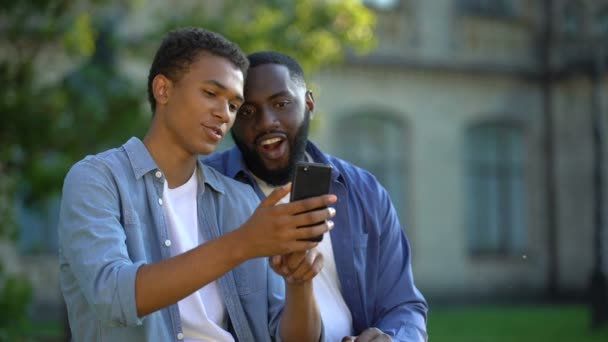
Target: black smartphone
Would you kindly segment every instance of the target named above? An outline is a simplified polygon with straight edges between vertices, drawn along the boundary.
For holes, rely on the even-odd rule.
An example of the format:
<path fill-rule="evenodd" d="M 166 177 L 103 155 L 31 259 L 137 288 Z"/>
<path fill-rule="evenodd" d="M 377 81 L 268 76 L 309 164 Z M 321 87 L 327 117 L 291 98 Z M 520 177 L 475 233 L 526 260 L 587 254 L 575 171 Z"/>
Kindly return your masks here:
<path fill-rule="evenodd" d="M 290 198 L 291 201 L 295 201 L 312 197 L 328 194 L 330 189 L 331 179 L 331 167 L 327 165 L 319 163 L 297 162 L 295 170 L 292 179 L 292 186 Z M 323 234 L 308 240 L 311 241 L 320 242 L 323 238 Z M 310 227 L 308 226 L 303 226 L 298 228 Z"/>

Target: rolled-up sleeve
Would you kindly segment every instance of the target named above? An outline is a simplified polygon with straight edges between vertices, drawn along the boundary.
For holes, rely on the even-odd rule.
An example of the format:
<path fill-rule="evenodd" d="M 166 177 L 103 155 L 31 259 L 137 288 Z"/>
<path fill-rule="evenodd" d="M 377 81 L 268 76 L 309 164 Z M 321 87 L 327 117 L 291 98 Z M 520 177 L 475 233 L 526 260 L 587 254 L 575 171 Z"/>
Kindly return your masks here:
<path fill-rule="evenodd" d="M 132 263 L 126 245 L 126 235 L 120 219 L 120 201 L 116 184 L 109 169 L 100 160 L 90 157 L 75 165 L 67 175 L 64 183 L 58 229 L 60 249 L 62 261 L 62 272 L 71 272 L 69 279 L 77 283 L 68 286 L 77 289 L 84 298 L 95 313 L 96 317 L 101 323 L 111 326 L 134 326 L 142 323 L 137 314 L 135 295 L 135 283 L 137 272 L 144 262 Z"/>
<path fill-rule="evenodd" d="M 385 189 L 378 185 L 377 194 L 377 217 L 380 227 L 381 234 L 379 264 L 384 266 L 379 268 L 378 275 L 375 311 L 378 318 L 373 325 L 392 336 L 395 341 L 421 342 L 427 340 L 426 325 L 426 320 L 428 308 L 426 300 L 414 284 L 411 262 L 411 252 L 409 242 L 399 223 L 395 209 Z"/>

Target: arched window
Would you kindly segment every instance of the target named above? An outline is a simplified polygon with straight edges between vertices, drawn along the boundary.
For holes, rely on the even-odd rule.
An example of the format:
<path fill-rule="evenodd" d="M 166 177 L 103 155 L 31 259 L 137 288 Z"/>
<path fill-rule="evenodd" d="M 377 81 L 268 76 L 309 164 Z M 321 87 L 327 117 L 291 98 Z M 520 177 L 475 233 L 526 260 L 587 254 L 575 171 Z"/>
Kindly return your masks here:
<path fill-rule="evenodd" d="M 600 10 L 599 10 L 597 15 L 596 16 L 594 26 L 595 24 L 595 29 L 597 33 L 604 36 L 604 37 L 608 37 L 608 7 L 605 7 Z"/>
<path fill-rule="evenodd" d="M 569 35 L 575 35 L 580 34 L 583 29 L 584 15 L 584 8 L 583 3 L 579 0 L 569 0 L 564 6 L 561 13 L 562 26 L 563 32 Z"/>
<path fill-rule="evenodd" d="M 363 113 L 346 117 L 339 121 L 335 137 L 339 150 L 337 155 L 350 162 L 365 169 L 375 175 L 380 182 L 388 191 L 400 217 L 402 225 L 406 227 L 405 214 L 407 205 L 405 192 L 407 188 L 407 175 L 406 168 L 407 146 L 405 126 L 400 118 L 392 115 L 384 115 Z"/>
<path fill-rule="evenodd" d="M 466 171 L 467 191 L 467 218 L 469 250 L 474 254 L 482 253 L 501 254 L 513 254 L 521 252 L 526 246 L 526 205 L 524 173 L 524 158 L 523 133 L 521 128 L 516 125 L 501 123 L 484 123 L 472 127 L 467 131 L 466 146 L 467 167 Z"/>

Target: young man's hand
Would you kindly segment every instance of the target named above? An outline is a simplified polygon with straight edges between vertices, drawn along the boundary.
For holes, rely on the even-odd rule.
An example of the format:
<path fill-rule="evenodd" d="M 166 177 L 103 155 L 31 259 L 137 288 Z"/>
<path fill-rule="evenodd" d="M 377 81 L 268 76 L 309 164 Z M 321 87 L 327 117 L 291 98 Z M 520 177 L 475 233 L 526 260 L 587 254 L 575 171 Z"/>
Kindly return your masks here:
<path fill-rule="evenodd" d="M 333 223 L 330 219 L 335 215 L 335 209 L 328 207 L 337 201 L 336 195 L 325 195 L 283 204 L 277 204 L 279 200 L 288 194 L 292 186 L 288 184 L 273 191 L 268 197 L 264 199 L 247 222 L 234 232 L 238 237 L 246 259 L 265 256 L 284 255 L 296 252 L 304 252 L 315 247 L 318 243 L 305 240 L 316 237 L 325 233 L 333 227 Z M 314 225 L 301 230 L 297 227 Z M 297 258 L 291 263 L 296 263 Z"/>
<path fill-rule="evenodd" d="M 392 341 L 391 337 L 380 330 L 372 327 L 365 330 L 358 336 L 345 336 L 342 340 L 342 342 L 388 342 Z"/>
<path fill-rule="evenodd" d="M 275 272 L 283 277 L 288 284 L 299 285 L 311 280 L 320 272 L 323 266 L 323 256 L 316 248 L 301 252 L 295 252 L 290 254 L 274 256 L 270 258 L 270 265 Z"/>

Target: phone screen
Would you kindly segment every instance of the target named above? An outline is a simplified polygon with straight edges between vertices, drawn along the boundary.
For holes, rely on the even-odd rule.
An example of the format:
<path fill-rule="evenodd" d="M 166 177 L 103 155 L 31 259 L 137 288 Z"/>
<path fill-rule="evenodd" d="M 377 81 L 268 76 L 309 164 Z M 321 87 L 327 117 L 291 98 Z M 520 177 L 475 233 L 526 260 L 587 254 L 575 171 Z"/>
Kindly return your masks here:
<path fill-rule="evenodd" d="M 312 197 L 328 194 L 330 189 L 331 177 L 331 167 L 327 165 L 318 163 L 298 162 L 292 180 L 292 188 L 290 198 L 291 201 L 295 201 Z M 309 240 L 312 241 L 322 241 L 323 236 L 322 235 Z M 299 228 L 307 227 L 306 225 Z"/>

